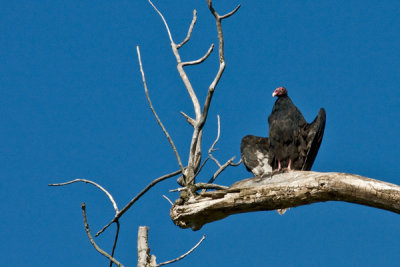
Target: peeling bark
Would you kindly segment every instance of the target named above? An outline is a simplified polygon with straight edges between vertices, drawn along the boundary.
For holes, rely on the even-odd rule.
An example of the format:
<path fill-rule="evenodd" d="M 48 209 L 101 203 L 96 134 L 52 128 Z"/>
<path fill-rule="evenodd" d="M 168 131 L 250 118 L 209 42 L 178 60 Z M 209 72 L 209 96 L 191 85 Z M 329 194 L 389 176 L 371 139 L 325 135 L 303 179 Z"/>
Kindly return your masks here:
<path fill-rule="evenodd" d="M 201 193 L 195 197 L 191 198 L 182 205 L 174 205 L 169 212 L 174 223 L 182 228 L 191 228 L 198 231 L 204 224 L 222 219 L 232 214 L 256 211 L 263 211 L 288 208 L 325 201 L 343 201 L 365 205 L 390 211 L 400 214 L 400 186 L 385 182 L 352 174 L 340 173 L 327 173 L 303 171 L 292 171 L 262 178 L 258 177 L 246 179 L 235 183 L 227 189 Z"/>

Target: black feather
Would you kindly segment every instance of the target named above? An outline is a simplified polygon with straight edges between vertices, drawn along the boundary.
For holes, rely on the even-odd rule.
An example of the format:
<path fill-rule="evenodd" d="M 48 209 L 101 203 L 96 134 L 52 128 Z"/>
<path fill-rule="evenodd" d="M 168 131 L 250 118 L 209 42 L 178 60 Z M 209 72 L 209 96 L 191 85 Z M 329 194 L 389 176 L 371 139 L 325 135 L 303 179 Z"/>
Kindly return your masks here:
<path fill-rule="evenodd" d="M 248 135 L 243 138 L 241 144 L 241 156 L 244 164 L 247 170 L 252 172 L 256 176 L 261 176 L 266 173 L 279 168 L 279 162 L 282 168 L 287 168 L 290 161 L 291 163 L 290 168 L 296 170 L 311 170 L 321 144 L 324 132 L 326 120 L 326 115 L 325 111 L 322 107 L 317 116 L 311 124 L 306 121 L 301 113 L 288 96 L 285 88 L 279 87 L 275 92 L 279 89 L 280 94 L 273 94 L 278 96 L 268 120 L 269 124 L 269 138 Z"/>

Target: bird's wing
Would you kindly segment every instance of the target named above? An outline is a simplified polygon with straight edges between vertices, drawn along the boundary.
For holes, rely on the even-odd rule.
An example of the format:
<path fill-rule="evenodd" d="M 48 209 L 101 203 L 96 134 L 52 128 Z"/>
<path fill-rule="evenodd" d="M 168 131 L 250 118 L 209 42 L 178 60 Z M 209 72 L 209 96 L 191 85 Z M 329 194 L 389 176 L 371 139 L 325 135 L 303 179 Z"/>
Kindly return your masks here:
<path fill-rule="evenodd" d="M 306 147 L 306 157 L 303 164 L 302 170 L 311 170 L 311 168 L 317 155 L 323 136 L 325 127 L 326 119 L 326 115 L 325 110 L 321 107 L 317 116 L 312 123 L 307 125 L 305 129 Z"/>
<path fill-rule="evenodd" d="M 241 146 L 241 157 L 245 166 L 247 170 L 251 172 L 256 176 L 261 176 L 264 174 L 272 171 L 271 167 L 268 163 L 268 148 L 269 150 L 268 138 L 260 137 L 251 135 L 247 135 L 242 139 Z"/>

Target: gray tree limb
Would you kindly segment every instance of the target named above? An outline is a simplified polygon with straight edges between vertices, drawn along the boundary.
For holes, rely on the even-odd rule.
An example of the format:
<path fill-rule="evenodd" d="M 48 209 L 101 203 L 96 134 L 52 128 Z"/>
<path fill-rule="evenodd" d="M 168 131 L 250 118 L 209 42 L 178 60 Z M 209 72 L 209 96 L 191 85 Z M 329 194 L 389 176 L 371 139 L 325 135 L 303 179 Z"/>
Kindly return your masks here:
<path fill-rule="evenodd" d="M 137 266 L 140 267 L 155 267 L 156 265 L 156 259 L 154 255 L 150 255 L 150 249 L 148 245 L 148 227 L 146 226 L 140 226 L 138 230 L 137 252 L 138 258 L 138 262 Z"/>
<path fill-rule="evenodd" d="M 174 223 L 182 228 L 191 228 L 198 231 L 204 224 L 219 220 L 233 214 L 249 212 L 282 209 L 320 202 L 331 201 L 342 201 L 360 204 L 390 211 L 400 214 L 400 186 L 385 182 L 352 174 L 340 173 L 330 173 L 299 171 L 292 171 L 262 178 L 258 177 L 246 179 L 235 183 L 227 189 L 201 193 L 197 196 L 191 198 L 182 205 L 174 205 L 169 212 Z"/>

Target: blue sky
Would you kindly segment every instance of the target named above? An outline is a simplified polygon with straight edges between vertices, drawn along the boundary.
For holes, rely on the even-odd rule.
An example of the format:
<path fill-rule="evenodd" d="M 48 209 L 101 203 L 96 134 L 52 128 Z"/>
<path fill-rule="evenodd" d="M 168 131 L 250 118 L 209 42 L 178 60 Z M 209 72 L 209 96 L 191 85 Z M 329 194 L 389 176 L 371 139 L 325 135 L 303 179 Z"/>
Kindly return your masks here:
<path fill-rule="evenodd" d="M 94 233 L 113 217 L 113 209 L 104 195 L 89 185 L 76 184 L 60 188 L 49 188 L 47 184 L 79 178 L 91 179 L 107 188 L 114 196 L 120 208 L 155 178 L 178 169 L 174 155 L 148 107 L 141 81 L 135 47 L 140 44 L 143 63 L 153 104 L 174 140 L 182 157 L 186 162 L 191 129 L 181 116 L 180 111 L 193 115 L 191 102 L 176 70 L 176 65 L 162 21 L 146 1 L 3 1 L 0 13 L 0 207 L 2 214 L 0 225 L 2 259 L 8 266 L 107 266 L 107 261 L 91 247 L 83 227 L 80 204 L 86 201 L 89 223 Z M 242 7 L 236 15 L 223 22 L 227 68 L 216 90 L 204 134 L 203 150 L 207 150 L 216 136 L 216 115 L 221 115 L 221 138 L 215 155 L 221 162 L 239 154 L 240 139 L 247 134 L 266 136 L 268 132 L 267 118 L 274 102 L 270 95 L 277 86 L 286 86 L 290 96 L 308 121 L 312 121 L 321 106 L 327 110 L 327 122 L 324 139 L 313 170 L 327 172 L 332 171 L 353 173 L 399 184 L 400 78 L 400 3 L 395 1 L 230 1 L 215 1 L 215 7 L 222 15 L 241 3 Z M 127 266 L 135 266 L 137 229 L 139 225 L 149 225 L 150 247 L 160 263 L 183 254 L 205 234 L 207 238 L 196 251 L 174 266 L 388 266 L 397 264 L 400 235 L 400 217 L 394 213 L 347 203 L 321 203 L 292 209 L 283 216 L 271 211 L 236 215 L 208 225 L 196 232 L 176 227 L 169 217 L 170 204 L 160 195 L 175 199 L 178 195 L 167 191 L 178 187 L 174 178 L 158 185 L 142 198 L 121 220 L 121 230 L 116 257 Z M 204 1 L 168 1 L 154 1 L 166 18 L 177 43 L 184 39 L 194 9 L 198 10 L 198 20 L 190 42 L 180 50 L 183 60 L 199 59 L 212 43 L 217 43 L 215 23 Z M 202 104 L 208 87 L 218 68 L 218 60 L 215 51 L 204 64 L 186 69 Z M 217 183 L 227 185 L 251 176 L 242 165 L 228 170 L 218 178 Z M 96 242 L 110 252 L 115 227 L 110 227 Z M 206 182 L 217 167 L 209 162 L 199 179 Z"/>

